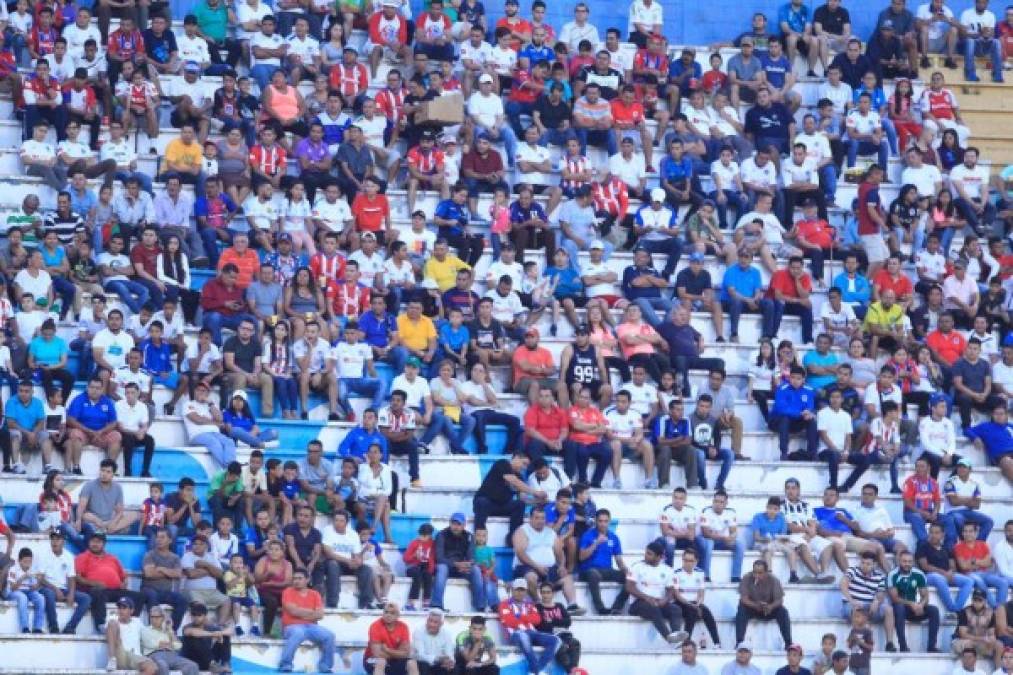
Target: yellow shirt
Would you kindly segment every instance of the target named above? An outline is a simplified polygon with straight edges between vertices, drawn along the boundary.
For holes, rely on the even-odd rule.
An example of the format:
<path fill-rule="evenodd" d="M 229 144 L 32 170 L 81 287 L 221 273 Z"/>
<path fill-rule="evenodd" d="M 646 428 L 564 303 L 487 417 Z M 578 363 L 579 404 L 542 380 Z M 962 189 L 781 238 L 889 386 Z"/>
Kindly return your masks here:
<path fill-rule="evenodd" d="M 470 270 L 471 267 L 454 255 L 448 254 L 442 262 L 437 260 L 435 257 L 430 257 L 426 262 L 424 268 L 424 277 L 433 279 L 436 283 L 441 293 L 447 291 L 455 285 L 457 272 L 461 270 Z"/>
<path fill-rule="evenodd" d="M 397 327 L 401 343 L 411 350 L 427 350 L 429 339 L 436 339 L 437 335 L 434 325 L 429 317 L 422 315 L 417 322 L 411 321 L 406 314 L 400 314 L 397 319 Z"/>
<path fill-rule="evenodd" d="M 864 321 L 865 328 L 875 325 L 888 329 L 892 328 L 902 320 L 904 315 L 904 311 L 902 306 L 898 304 L 892 305 L 889 310 L 885 309 L 880 302 L 875 302 L 870 305 Z"/>
<path fill-rule="evenodd" d="M 177 138 L 170 142 L 166 147 L 165 154 L 166 166 L 174 164 L 184 164 L 190 167 L 197 166 L 202 162 L 203 158 L 202 146 L 196 140 L 189 145 L 184 144 L 182 140 Z"/>

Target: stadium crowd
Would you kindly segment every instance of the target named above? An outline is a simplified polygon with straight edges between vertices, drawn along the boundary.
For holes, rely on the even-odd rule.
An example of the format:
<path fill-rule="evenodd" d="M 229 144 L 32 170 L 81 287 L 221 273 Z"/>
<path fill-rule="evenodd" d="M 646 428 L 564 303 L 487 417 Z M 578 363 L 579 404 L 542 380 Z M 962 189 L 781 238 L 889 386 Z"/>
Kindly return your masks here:
<path fill-rule="evenodd" d="M 839 0 L 814 10 L 794 0 L 777 10 L 776 26 L 757 13 L 726 65 L 717 45 L 705 72 L 692 48 L 670 53 L 658 0 L 634 0 L 627 28 L 599 31 L 583 2 L 557 33 L 539 0 L 526 13 L 512 0 L 493 24 L 479 0 L 431 1 L 417 17 L 402 0 L 326 3 L 201 0 L 174 26 L 164 3 L 18 1 L 12 11 L 0 2 L 0 73 L 23 122 L 22 166 L 57 194 L 52 204 L 32 193 L 6 220 L 0 263 L 0 374 L 11 389 L 0 434 L 4 473 L 24 475 L 40 453 L 44 487 L 21 523 L 3 523 L 2 597 L 15 603 L 23 632 L 75 634 L 86 613 L 108 643 L 108 670 L 230 672 L 232 638 L 276 635 L 285 640 L 279 670 L 290 671 L 300 642 L 319 645 L 319 671 L 332 671 L 337 640 L 368 638 L 363 667 L 374 674 L 497 673 L 497 644 L 515 645 L 532 673 L 580 667 L 576 581 L 586 582 L 595 615 L 637 615 L 682 652 L 674 672 L 698 675 L 697 649 L 735 648 L 724 674 L 758 674 L 746 634 L 750 621 L 776 621 L 787 655 L 782 673 L 868 673 L 874 651 L 908 652 L 907 623 L 927 624 L 929 653 L 937 651 L 941 620 L 956 615 L 955 672 L 974 673 L 986 659 L 1004 674 L 1013 671 L 1013 521 L 993 523 L 973 473 L 987 468 L 957 453 L 963 437 L 1013 481 L 1012 167 L 991 175 L 931 54 L 976 81 L 974 56 L 989 56 L 997 83 L 1013 44 L 1010 9 L 1000 22 L 981 0 L 958 17 L 938 0 L 911 11 L 893 0 L 863 43 Z M 494 462 L 473 497 L 473 518 L 454 512 L 445 530 L 425 524 L 401 555 L 412 584 L 405 608 L 389 599 L 395 572 L 384 554 L 403 487 L 390 457 L 407 457 L 410 487 L 421 488 L 419 459 L 442 435 L 454 454 L 489 453 L 489 427 L 505 428 L 507 455 Z M 777 437 L 781 460 L 826 466 L 821 505 L 807 503 L 795 478 L 757 514 L 738 513 L 724 485 L 744 456 L 744 425 L 725 358 L 738 342 L 742 313 L 760 315 L 761 339 L 750 359 L 745 397 Z M 618 489 L 624 459 L 643 465 L 643 488 L 658 490 L 659 536 L 628 566 L 609 511 L 594 506 L 595 490 Z M 793 640 L 783 585 L 838 586 L 849 635 L 804 648 Z M 217 468 L 202 504 L 194 476 L 166 486 L 153 473 L 156 416 L 183 421 L 188 446 L 207 448 Z M 352 423 L 339 448 L 312 441 L 299 462 L 270 457 L 283 438 L 264 419 L 306 420 L 321 398 L 329 421 Z M 714 551 L 729 551 L 739 595 L 734 644 L 722 645 L 706 596 Z M 342 574 L 355 577 L 357 606 L 383 611 L 366 635 L 337 635 L 320 622 L 339 602 Z M 917 546 L 904 546 L 865 471 L 886 465 Z M 448 578 L 466 579 L 475 616 L 459 636 L 444 626 Z M 139 587 L 105 544 L 116 534 L 140 534 L 148 540 Z M 507 516 L 515 565 L 501 586 L 486 523 Z M 81 477 L 84 448 L 99 448 L 105 457 L 74 500 L 63 487 L 68 476 Z M 127 504 L 117 475 L 153 478 L 143 504 Z M 41 556 L 18 544 L 18 528 L 48 533 L 50 549 Z M 818 90 L 816 107 L 802 111 L 796 57 Z M 500 371 L 527 411 L 514 415 L 501 404 Z M 784 339 L 784 315 L 799 318 L 801 342 Z M 886 198 L 891 163 L 902 162 L 896 199 Z M 836 203 L 844 178 L 858 183 L 853 204 Z M 714 324 L 712 342 L 690 324 L 695 311 Z M 426 624 L 411 634 L 401 610 L 426 613 Z M 697 513 L 686 490 L 704 490 L 713 503 Z M 558 359 L 542 342 L 573 334 Z M 862 502 L 852 513 L 837 500 L 857 488 Z M 621 275 L 608 260 L 619 251 L 633 251 Z M 787 556 L 789 577 L 773 574 L 773 554 Z M 160 153 L 163 112 L 175 131 Z M 192 285 L 198 269 L 215 270 L 199 292 Z M 602 582 L 620 584 L 611 604 L 602 599 Z M 666 496 L 674 463 L 686 478 Z M 497 616 L 502 636 L 486 631 L 486 611 Z M 882 622 L 887 642 L 877 645 L 869 624 Z M 173 392 L 156 410 L 154 386 Z M 411 218 L 396 218 L 395 189 Z M 349 397 L 371 399 L 357 415 Z M 761 554 L 744 572 L 747 548 Z M 710 485 L 707 462 L 721 464 Z M 61 627 L 57 607 L 73 611 Z"/>

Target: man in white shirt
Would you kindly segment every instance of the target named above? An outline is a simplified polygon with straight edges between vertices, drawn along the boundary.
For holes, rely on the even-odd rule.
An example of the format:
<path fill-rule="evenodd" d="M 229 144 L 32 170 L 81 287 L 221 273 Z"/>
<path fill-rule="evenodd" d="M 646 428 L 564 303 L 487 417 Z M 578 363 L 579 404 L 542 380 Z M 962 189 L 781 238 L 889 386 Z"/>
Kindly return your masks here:
<path fill-rule="evenodd" d="M 49 130 L 48 122 L 40 119 L 32 130 L 32 137 L 22 143 L 19 155 L 27 175 L 34 176 L 41 178 L 45 184 L 57 191 L 62 190 L 66 184 L 66 177 L 57 165 L 56 150 L 45 140 Z"/>
<path fill-rule="evenodd" d="M 309 394 L 311 390 L 328 393 L 330 416 L 335 420 L 340 419 L 337 414 L 337 384 L 332 366 L 330 345 L 320 337 L 320 325 L 314 321 L 306 324 L 304 337 L 293 344 L 293 356 L 298 364 L 301 402 L 304 419 L 309 407 Z"/>
<path fill-rule="evenodd" d="M 997 572 L 1008 580 L 1013 579 L 1013 519 L 1005 522 L 1003 539 L 992 547 L 992 552 L 996 567 Z"/>
<path fill-rule="evenodd" d="M 784 213 L 783 222 L 793 226 L 794 222 L 794 211 L 796 206 L 814 200 L 817 206 L 819 218 L 824 221 L 828 220 L 826 197 L 820 187 L 820 179 L 816 161 L 808 157 L 808 147 L 803 143 L 797 141 L 793 144 L 791 159 L 782 163 L 781 168 L 783 187 L 783 197 Z"/>
<path fill-rule="evenodd" d="M 631 565 L 626 582 L 626 590 L 633 599 L 629 612 L 651 622 L 660 635 L 671 644 L 680 645 L 688 639 L 689 635 L 681 629 L 683 622 L 682 612 L 675 600 L 675 577 L 673 569 L 663 562 L 664 546 L 656 541 L 647 545 L 644 555 L 644 559 Z"/>
<path fill-rule="evenodd" d="M 385 384 L 378 376 L 374 366 L 372 351 L 368 344 L 360 342 L 361 334 L 357 321 L 352 320 L 347 323 L 344 329 L 344 339 L 332 348 L 329 358 L 334 362 L 334 373 L 337 380 L 338 392 L 338 404 L 348 420 L 354 422 L 355 416 L 348 398 L 349 392 L 372 396 L 371 408 L 376 409 L 382 407 L 387 394 Z"/>
<path fill-rule="evenodd" d="M 663 17 L 663 8 L 660 2 L 653 0 L 633 0 L 628 10 L 628 29 L 629 41 L 641 49 L 646 48 L 649 35 L 662 35 Z"/>
<path fill-rule="evenodd" d="M 305 17 L 298 17 L 295 21 L 293 34 L 287 38 L 288 48 L 285 65 L 292 83 L 297 83 L 307 79 L 313 80 L 321 71 L 322 60 L 319 41 L 309 35 L 309 20 Z"/>
<path fill-rule="evenodd" d="M 586 40 L 590 42 L 592 51 L 596 50 L 601 41 L 598 32 L 597 27 L 589 22 L 589 6 L 583 2 L 579 2 L 574 8 L 574 20 L 563 25 L 558 41 L 567 44 L 569 54 L 577 54 L 579 50 L 580 41 Z"/>
<path fill-rule="evenodd" d="M 127 383 L 124 389 L 124 397 L 117 401 L 115 405 L 117 424 L 122 437 L 124 476 L 132 476 L 132 459 L 134 449 L 143 445 L 143 452 L 141 477 L 151 477 L 150 468 L 155 446 L 154 440 L 148 432 L 150 421 L 149 407 L 140 400 L 140 389 L 137 383 Z"/>
<path fill-rule="evenodd" d="M 627 187 L 630 198 L 635 199 L 644 199 L 647 177 L 646 163 L 643 155 L 635 152 L 636 148 L 634 140 L 627 136 L 622 139 L 620 146 L 620 152 L 610 157 L 608 167 L 608 173 L 619 178 Z"/>
<path fill-rule="evenodd" d="M 992 226 L 996 218 L 996 209 L 989 197 L 989 168 L 978 165 L 979 150 L 972 146 L 965 150 L 962 164 L 952 167 L 950 174 L 950 181 L 956 193 L 954 204 L 962 216 L 980 237 L 987 234 L 986 227 Z M 1001 223 L 995 234 L 1001 237 L 1005 233 Z"/>
<path fill-rule="evenodd" d="M 976 74 L 975 57 L 989 57 L 992 64 L 992 81 L 998 83 L 1003 83 L 1003 60 L 1002 45 L 996 34 L 996 17 L 988 8 L 988 0 L 975 0 L 974 7 L 963 11 L 960 18 L 964 39 L 964 76 L 967 81 L 974 82 L 980 81 Z"/>
<path fill-rule="evenodd" d="M 184 32 L 176 35 L 176 40 L 179 59 L 185 64 L 189 62 L 195 63 L 203 73 L 211 64 L 211 56 L 208 41 L 199 34 L 199 29 L 196 17 L 188 14 L 183 21 Z"/>
<path fill-rule="evenodd" d="M 847 164 L 849 168 L 854 167 L 859 153 L 866 155 L 877 153 L 879 166 L 886 168 L 890 150 L 887 138 L 883 132 L 883 127 L 879 113 L 873 110 L 871 106 L 872 102 L 871 96 L 868 92 L 864 92 L 859 97 L 858 106 L 849 113 L 846 119 L 846 136 L 844 140 L 848 155 Z"/>
<path fill-rule="evenodd" d="M 994 525 L 993 519 L 981 511 L 982 497 L 979 483 L 971 478 L 972 464 L 968 458 L 961 458 L 956 463 L 956 473 L 947 479 L 942 489 L 946 515 L 943 521 L 946 536 L 945 545 L 951 548 L 956 543 L 965 523 L 975 523 L 978 527 L 978 540 L 987 541 Z"/>
<path fill-rule="evenodd" d="M 116 614 L 115 619 L 109 622 L 105 630 L 105 635 L 109 657 L 106 670 L 111 672 L 120 668 L 147 673 L 157 669 L 154 663 L 142 655 L 140 635 L 144 627 L 140 618 L 133 616 L 134 606 L 133 600 L 128 597 L 122 597 L 116 603 Z"/>
<path fill-rule="evenodd" d="M 927 210 L 930 203 L 939 193 L 942 187 L 942 177 L 938 168 L 934 165 L 925 164 L 923 160 L 923 153 L 916 147 L 912 146 L 906 153 L 906 164 L 901 176 L 901 184 L 912 184 L 916 186 L 923 210 Z"/>
<path fill-rule="evenodd" d="M 261 30 L 253 35 L 249 42 L 250 48 L 251 76 L 256 80 L 261 91 L 266 90 L 273 73 L 281 67 L 282 59 L 287 56 L 289 45 L 282 37 L 275 32 L 276 23 L 273 15 L 267 15 L 261 21 Z"/>
<path fill-rule="evenodd" d="M 356 576 L 358 609 L 366 609 L 371 607 L 374 598 L 373 587 L 374 569 L 364 564 L 361 553 L 362 545 L 357 532 L 349 526 L 350 514 L 344 510 L 339 510 L 332 515 L 332 525 L 322 530 L 322 550 L 326 575 L 326 592 L 325 603 L 328 608 L 337 608 L 340 594 L 340 577 L 344 574 Z"/>
<path fill-rule="evenodd" d="M 77 627 L 91 606 L 91 596 L 84 592 L 77 590 L 74 557 L 69 551 L 65 550 L 65 535 L 62 527 L 49 531 L 49 549 L 41 552 L 37 559 L 38 570 L 42 575 L 42 585 L 40 592 L 46 600 L 46 615 L 49 634 L 55 634 L 60 632 L 57 620 L 57 603 L 61 602 L 73 609 L 73 614 L 61 632 L 66 635 L 76 634 Z"/>
<path fill-rule="evenodd" d="M 127 141 L 122 123 L 114 119 L 109 121 L 109 138 L 100 146 L 99 157 L 100 162 L 110 159 L 115 160 L 117 167 L 115 179 L 124 182 L 131 178 L 136 178 L 144 192 L 152 194 L 152 178 L 146 174 L 137 170 L 137 155 L 134 149 L 134 144 Z"/>
<path fill-rule="evenodd" d="M 806 157 L 814 162 L 819 176 L 819 182 L 827 204 L 834 204 L 837 182 L 836 169 L 830 143 L 826 133 L 818 129 L 816 118 L 813 114 L 806 114 L 803 123 L 803 130 L 795 136 L 794 143 L 803 143 L 806 148 Z"/>
<path fill-rule="evenodd" d="M 777 193 L 777 168 L 767 149 L 757 149 L 755 155 L 742 160 L 740 169 L 742 182 L 750 203 L 755 205 L 758 193 L 762 192 Z"/>
<path fill-rule="evenodd" d="M 533 124 L 527 127 L 524 132 L 524 143 L 518 146 L 516 152 L 516 160 L 518 173 L 517 182 L 529 185 L 536 194 L 543 194 L 552 181 L 551 173 L 552 169 L 551 155 L 548 148 L 538 143 L 540 135 L 537 126 Z"/>
<path fill-rule="evenodd" d="M 907 550 L 905 545 L 895 539 L 895 529 L 891 519 L 885 508 L 876 503 L 878 495 L 878 487 L 873 484 L 867 484 L 862 487 L 860 504 L 854 510 L 854 520 L 858 523 L 858 528 L 855 534 L 861 538 L 876 541 L 884 547 L 885 551 L 893 553 L 896 559 L 901 553 Z"/>
<path fill-rule="evenodd" d="M 927 56 L 930 53 L 945 54 L 945 66 L 952 69 L 956 67 L 955 57 L 957 43 L 961 30 L 961 24 L 955 17 L 951 9 L 945 5 L 944 0 L 931 0 L 918 7 L 915 17 L 921 40 L 921 51 L 922 55 L 920 67 L 926 69 L 930 67 L 930 62 Z"/>
<path fill-rule="evenodd" d="M 853 91 L 850 85 L 842 80 L 841 67 L 831 64 L 826 71 L 827 81 L 819 85 L 817 96 L 818 100 L 827 99 L 833 103 L 834 112 L 839 115 L 845 114 L 847 106 L 853 101 Z"/>
<path fill-rule="evenodd" d="M 514 165 L 516 154 L 517 138 L 513 129 L 506 121 L 504 105 L 501 97 L 493 92 L 494 77 L 487 73 L 479 77 L 479 91 L 471 95 L 467 101 L 467 112 L 475 127 L 475 136 L 484 134 L 494 143 L 503 142 L 510 167 Z"/>
<path fill-rule="evenodd" d="M 95 40 L 99 53 L 103 53 L 105 44 L 96 25 L 91 24 L 92 13 L 88 7 L 78 8 L 74 23 L 64 27 L 61 35 L 67 42 L 67 53 L 75 62 L 84 56 L 84 43 L 89 39 Z M 84 9 L 83 14 L 79 9 Z"/>
<path fill-rule="evenodd" d="M 484 33 L 481 27 L 476 25 L 470 29 L 470 39 L 462 43 L 459 48 L 459 61 L 463 74 L 461 78 L 462 90 L 465 97 L 470 97 L 474 80 L 483 74 L 493 75 L 492 60 L 492 47 L 489 43 L 484 41 Z"/>

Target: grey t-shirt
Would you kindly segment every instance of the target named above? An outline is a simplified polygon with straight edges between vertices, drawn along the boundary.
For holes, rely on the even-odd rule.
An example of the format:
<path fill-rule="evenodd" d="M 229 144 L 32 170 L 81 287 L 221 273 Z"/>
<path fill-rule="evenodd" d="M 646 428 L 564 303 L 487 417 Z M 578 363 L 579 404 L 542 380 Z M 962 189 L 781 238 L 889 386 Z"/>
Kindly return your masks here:
<path fill-rule="evenodd" d="M 252 299 L 257 311 L 264 316 L 270 316 L 276 313 L 276 308 L 283 295 L 283 290 L 280 284 L 274 282 L 265 285 L 258 280 L 252 283 L 246 290 L 246 297 L 248 300 Z"/>
<path fill-rule="evenodd" d="M 704 387 L 700 393 L 705 393 L 711 396 L 713 400 L 711 414 L 718 418 L 725 410 L 731 410 L 734 414 L 735 408 L 735 393 L 731 387 L 727 384 L 723 384 L 717 392 L 713 391 L 709 386 Z"/>
<path fill-rule="evenodd" d="M 581 207 L 574 200 L 569 200 L 559 209 L 557 220 L 568 224 L 573 235 L 585 241 L 589 244 L 592 239 L 596 238 L 593 227 L 595 222 L 595 212 L 593 206 Z"/>
<path fill-rule="evenodd" d="M 735 55 L 728 61 L 728 73 L 734 72 L 740 80 L 750 81 L 756 79 L 758 73 L 763 69 L 759 59 L 755 55 L 746 62 L 740 55 Z"/>
<path fill-rule="evenodd" d="M 961 376 L 964 385 L 973 391 L 978 392 L 983 392 L 985 385 L 985 380 L 991 373 L 991 368 L 988 362 L 980 358 L 973 364 L 962 357 L 955 362 L 952 368 L 952 376 Z"/>
<path fill-rule="evenodd" d="M 195 579 L 185 578 L 183 584 L 183 590 L 187 591 L 202 590 L 215 590 L 217 587 L 217 580 L 212 576 L 209 575 Z M 206 552 L 203 556 L 199 557 L 195 555 L 192 551 L 187 551 L 183 557 L 181 563 L 183 570 L 191 569 L 195 569 L 197 560 L 212 564 L 220 569 L 221 566 L 210 551 Z"/>
<path fill-rule="evenodd" d="M 177 570 L 181 569 L 181 560 L 179 556 L 173 552 L 169 551 L 163 554 L 154 549 L 145 554 L 142 563 L 142 568 L 150 564 L 156 566 Z M 150 588 L 159 591 L 171 591 L 175 590 L 175 580 L 162 578 L 154 578 L 150 579 L 145 577 L 142 583 L 142 588 Z"/>
<path fill-rule="evenodd" d="M 88 499 L 87 512 L 92 513 L 102 520 L 112 520 L 117 505 L 122 505 L 124 500 L 122 487 L 114 481 L 107 487 L 102 485 L 100 480 L 96 479 L 86 483 L 83 487 L 80 496 Z"/>
<path fill-rule="evenodd" d="M 321 458 L 317 466 L 311 466 L 306 458 L 298 462 L 299 479 L 306 481 L 310 487 L 322 491 L 326 489 L 326 485 L 328 478 L 334 474 L 334 468 L 330 461 Z"/>

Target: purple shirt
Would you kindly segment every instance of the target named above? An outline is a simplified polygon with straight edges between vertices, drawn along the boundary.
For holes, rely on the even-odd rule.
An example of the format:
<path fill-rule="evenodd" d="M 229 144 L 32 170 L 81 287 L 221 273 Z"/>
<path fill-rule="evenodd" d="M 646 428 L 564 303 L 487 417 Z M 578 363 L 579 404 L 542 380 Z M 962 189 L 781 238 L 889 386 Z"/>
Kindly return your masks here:
<path fill-rule="evenodd" d="M 305 138 L 297 144 L 294 153 L 297 158 L 305 158 L 312 162 L 318 162 L 324 159 L 329 153 L 327 144 L 322 141 L 315 145 L 309 138 Z"/>

